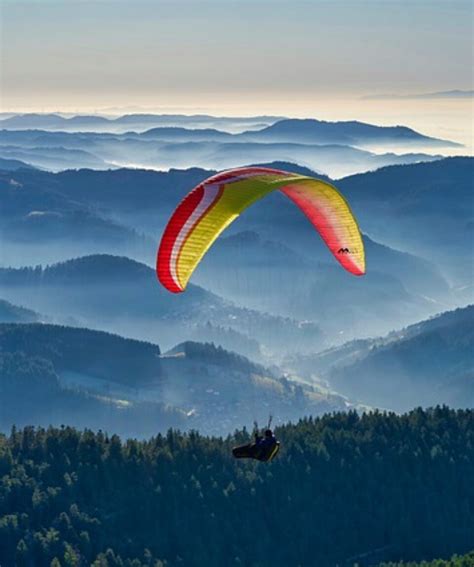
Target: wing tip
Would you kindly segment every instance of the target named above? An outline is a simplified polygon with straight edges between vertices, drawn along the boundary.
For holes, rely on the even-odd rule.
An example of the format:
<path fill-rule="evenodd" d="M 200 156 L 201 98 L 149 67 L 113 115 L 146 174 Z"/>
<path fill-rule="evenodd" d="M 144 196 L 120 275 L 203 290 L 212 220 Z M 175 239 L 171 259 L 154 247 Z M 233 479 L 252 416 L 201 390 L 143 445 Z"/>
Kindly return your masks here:
<path fill-rule="evenodd" d="M 161 285 L 168 291 L 172 293 L 177 294 L 181 293 L 185 291 L 185 287 L 179 285 L 169 276 L 162 276 L 157 269 L 157 278 Z"/>
<path fill-rule="evenodd" d="M 357 267 L 351 270 L 351 273 L 356 276 L 359 277 L 366 275 L 366 270 L 365 265 L 363 268 Z"/>

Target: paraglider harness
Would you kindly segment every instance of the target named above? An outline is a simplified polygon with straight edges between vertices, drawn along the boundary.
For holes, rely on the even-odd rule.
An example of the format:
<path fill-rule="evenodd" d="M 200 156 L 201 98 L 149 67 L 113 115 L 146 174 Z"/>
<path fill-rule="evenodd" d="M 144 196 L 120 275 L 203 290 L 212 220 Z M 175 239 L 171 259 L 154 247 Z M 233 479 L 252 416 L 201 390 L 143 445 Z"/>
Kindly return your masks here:
<path fill-rule="evenodd" d="M 272 419 L 271 415 L 263 437 L 258 434 L 258 427 L 255 423 L 255 442 L 234 448 L 232 451 L 234 458 L 240 459 L 245 458 L 255 459 L 264 462 L 268 462 L 274 459 L 280 448 L 280 443 L 275 437 L 270 428 Z"/>

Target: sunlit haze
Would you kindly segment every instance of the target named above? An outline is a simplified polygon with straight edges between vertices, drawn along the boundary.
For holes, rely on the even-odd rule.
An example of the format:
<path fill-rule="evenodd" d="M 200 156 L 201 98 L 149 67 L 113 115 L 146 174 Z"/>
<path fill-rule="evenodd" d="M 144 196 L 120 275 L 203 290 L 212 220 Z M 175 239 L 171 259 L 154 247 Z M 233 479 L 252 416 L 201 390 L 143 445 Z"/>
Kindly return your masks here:
<path fill-rule="evenodd" d="M 423 106 L 391 101 L 359 100 L 365 95 L 426 93 L 456 89 L 472 90 L 472 3 L 464 0 L 394 1 L 357 0 L 316 1 L 241 0 L 192 2 L 184 0 L 164 1 L 20 1 L 4 0 L 2 4 L 2 25 L 1 94 L 3 111 L 56 111 L 86 112 L 130 107 L 165 112 L 204 112 L 226 114 L 272 113 L 327 118 L 354 118 L 376 120 L 381 123 L 403 122 L 415 125 L 420 121 L 420 113 L 426 114 L 424 122 L 435 130 L 442 123 L 448 128 L 465 130 L 466 119 L 457 126 L 457 116 L 469 111 L 467 102 L 453 101 L 454 107 L 444 101 L 432 101 L 424 113 Z"/>

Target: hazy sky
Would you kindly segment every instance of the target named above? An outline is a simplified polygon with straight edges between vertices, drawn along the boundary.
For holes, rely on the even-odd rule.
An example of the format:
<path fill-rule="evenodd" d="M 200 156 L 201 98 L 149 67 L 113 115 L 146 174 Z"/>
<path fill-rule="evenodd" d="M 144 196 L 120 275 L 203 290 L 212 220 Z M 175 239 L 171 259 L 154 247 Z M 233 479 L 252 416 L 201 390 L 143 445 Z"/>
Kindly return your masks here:
<path fill-rule="evenodd" d="M 211 108 L 283 109 L 294 103 L 334 97 L 356 97 L 376 93 L 406 93 L 455 89 L 472 89 L 473 37 L 471 0 L 204 0 L 123 0 L 84 1 L 76 0 L 1 0 L 1 75 L 0 80 L 2 109 L 86 109 L 120 106 Z"/>

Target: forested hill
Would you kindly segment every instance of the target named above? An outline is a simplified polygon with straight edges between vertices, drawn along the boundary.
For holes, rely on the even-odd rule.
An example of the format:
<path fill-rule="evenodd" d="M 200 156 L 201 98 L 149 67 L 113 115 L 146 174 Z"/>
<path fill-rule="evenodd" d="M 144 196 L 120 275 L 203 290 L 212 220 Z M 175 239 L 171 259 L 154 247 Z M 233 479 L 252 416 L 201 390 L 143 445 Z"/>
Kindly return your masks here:
<path fill-rule="evenodd" d="M 14 430 L 9 437 L 0 436 L 0 556 L 4 565 L 21 565 L 168 566 L 293 566 L 344 567 L 377 565 L 383 561 L 414 561 L 468 552 L 474 542 L 474 410 L 455 411 L 444 407 L 426 411 L 418 409 L 405 415 L 340 413 L 279 428 L 277 433 L 283 445 L 279 457 L 270 464 L 236 462 L 230 455 L 232 444 L 248 440 L 246 431 L 226 440 L 170 432 L 143 442 L 64 428 Z"/>
<path fill-rule="evenodd" d="M 158 345 L 124 338 L 107 333 L 86 329 L 34 323 L 30 324 L 0 324 L 0 431 L 8 431 L 12 425 L 59 425 L 64 423 L 96 430 L 103 429 L 123 434 L 145 436 L 168 427 L 184 427 L 186 414 L 175 407 L 169 407 L 159 398 L 153 401 L 137 397 L 138 389 L 151 388 L 161 383 L 163 376 Z"/>
<path fill-rule="evenodd" d="M 107 379 L 135 387 L 157 383 L 162 376 L 159 345 L 125 338 L 100 331 L 55 325 L 33 324 L 0 324 L 0 352 L 24 353 L 31 357 L 37 357 L 51 361 L 58 372 L 67 370 L 80 373 L 91 373 L 99 378 Z"/>

